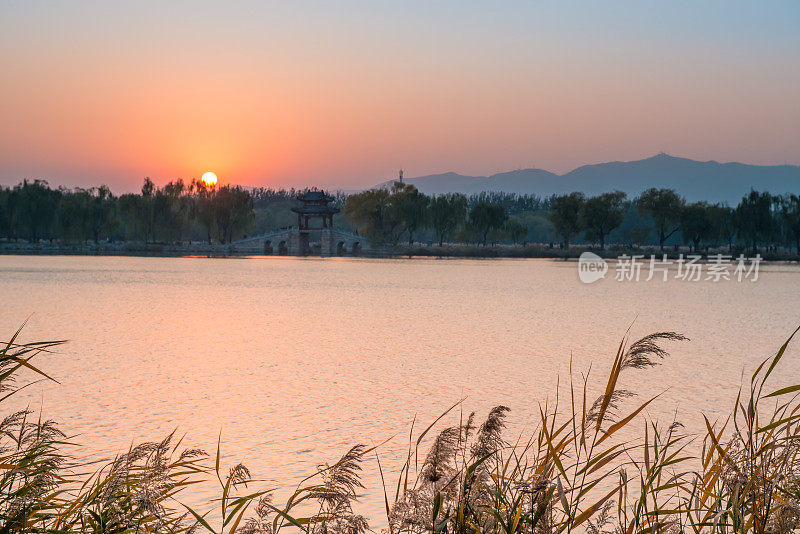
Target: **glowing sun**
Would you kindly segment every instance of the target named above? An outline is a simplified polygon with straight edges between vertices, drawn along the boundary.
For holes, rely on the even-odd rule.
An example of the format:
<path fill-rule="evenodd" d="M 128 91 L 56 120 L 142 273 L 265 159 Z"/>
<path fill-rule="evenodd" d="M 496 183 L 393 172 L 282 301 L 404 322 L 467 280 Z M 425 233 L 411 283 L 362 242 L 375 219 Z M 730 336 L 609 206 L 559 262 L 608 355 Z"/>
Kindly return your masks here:
<path fill-rule="evenodd" d="M 217 184 L 218 179 L 215 173 L 208 171 L 210 172 L 205 172 L 202 176 L 202 180 L 205 185 L 211 187 Z"/>

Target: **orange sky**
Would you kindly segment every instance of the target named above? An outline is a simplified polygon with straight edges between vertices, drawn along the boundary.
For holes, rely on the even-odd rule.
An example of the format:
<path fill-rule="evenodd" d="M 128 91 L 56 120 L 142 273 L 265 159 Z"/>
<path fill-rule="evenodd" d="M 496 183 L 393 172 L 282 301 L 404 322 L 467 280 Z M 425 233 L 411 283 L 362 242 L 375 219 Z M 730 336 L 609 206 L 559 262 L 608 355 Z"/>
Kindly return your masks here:
<path fill-rule="evenodd" d="M 663 151 L 687 157 L 768 164 L 800 162 L 800 45 L 798 4 L 775 2 L 766 7 L 731 2 L 669 5 L 624 2 L 575 4 L 569 8 L 536 2 L 508 2 L 501 7 L 472 2 L 322 3 L 237 3 L 234 7 L 196 2 L 33 5 L 23 2 L 0 5 L 0 183 L 8 185 L 26 178 L 45 178 L 55 185 L 88 186 L 106 182 L 117 192 L 137 189 L 145 175 L 160 183 L 179 177 L 189 179 L 213 169 L 223 181 L 255 186 L 362 187 L 393 177 L 401 166 L 409 176 L 448 171 L 482 174 L 534 166 L 562 173 L 584 163 L 641 158 Z"/>

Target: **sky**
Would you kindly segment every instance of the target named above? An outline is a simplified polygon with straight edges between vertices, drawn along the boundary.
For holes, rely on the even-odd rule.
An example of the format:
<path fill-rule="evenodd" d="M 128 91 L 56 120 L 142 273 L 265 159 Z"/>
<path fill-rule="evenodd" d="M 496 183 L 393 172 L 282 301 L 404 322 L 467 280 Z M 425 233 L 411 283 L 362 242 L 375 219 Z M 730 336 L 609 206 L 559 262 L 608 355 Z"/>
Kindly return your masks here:
<path fill-rule="evenodd" d="M 223 182 L 249 186 L 357 188 L 394 178 L 401 167 L 408 177 L 451 171 L 478 176 L 533 166 L 561 173 L 587 163 L 639 159 L 663 152 L 696 159 L 766 164 L 800 163 L 800 2 L 590 1 L 459 1 L 180 2 L 39 2 L 4 0 L 0 3 L 0 185 L 38 178 L 66 187 L 108 184 L 117 193 L 137 190 L 147 175 L 160 185 L 178 177 L 188 181 L 210 170 Z"/>

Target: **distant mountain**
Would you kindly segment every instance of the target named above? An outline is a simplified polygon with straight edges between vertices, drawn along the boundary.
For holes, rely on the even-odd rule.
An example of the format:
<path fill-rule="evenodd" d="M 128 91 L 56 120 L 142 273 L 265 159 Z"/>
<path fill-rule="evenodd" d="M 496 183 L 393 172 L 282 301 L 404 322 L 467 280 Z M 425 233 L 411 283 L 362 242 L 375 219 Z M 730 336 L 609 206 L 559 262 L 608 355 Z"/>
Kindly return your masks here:
<path fill-rule="evenodd" d="M 662 154 L 641 160 L 626 162 L 612 162 L 582 166 L 562 175 L 539 169 L 526 169 L 501 173 L 490 176 L 466 176 L 455 173 L 446 173 L 406 179 L 426 194 L 460 192 L 468 195 L 488 191 L 493 191 L 546 196 L 578 191 L 593 195 L 614 190 L 622 190 L 632 197 L 651 187 L 673 188 L 690 201 L 728 202 L 734 206 L 751 188 L 768 191 L 775 194 L 789 192 L 800 193 L 800 166 L 790 165 L 765 166 L 709 161 L 704 162 Z M 385 182 L 382 186 L 393 182 Z"/>

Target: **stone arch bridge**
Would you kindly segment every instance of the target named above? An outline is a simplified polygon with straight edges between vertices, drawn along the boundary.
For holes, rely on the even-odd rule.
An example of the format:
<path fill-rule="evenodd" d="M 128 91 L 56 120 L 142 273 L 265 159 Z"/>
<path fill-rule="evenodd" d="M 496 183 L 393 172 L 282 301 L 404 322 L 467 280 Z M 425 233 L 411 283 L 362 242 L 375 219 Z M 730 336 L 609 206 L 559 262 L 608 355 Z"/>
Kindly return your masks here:
<path fill-rule="evenodd" d="M 380 255 L 387 253 L 382 246 L 377 246 L 363 236 L 351 232 L 333 228 L 311 229 L 303 229 L 296 227 L 291 227 L 260 235 L 247 237 L 232 243 L 236 251 L 262 255 L 278 255 L 301 256 L 313 255 L 320 256 L 347 256 Z"/>

